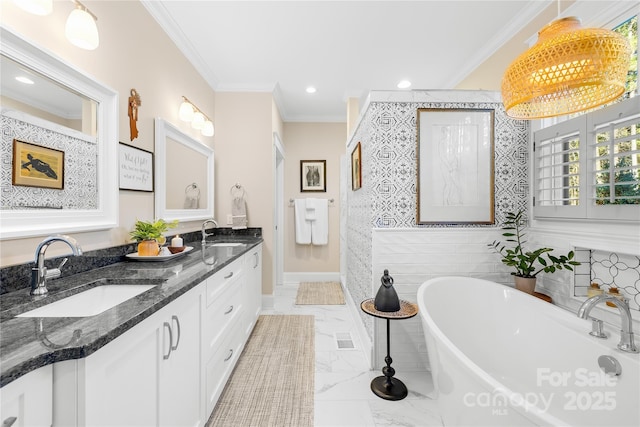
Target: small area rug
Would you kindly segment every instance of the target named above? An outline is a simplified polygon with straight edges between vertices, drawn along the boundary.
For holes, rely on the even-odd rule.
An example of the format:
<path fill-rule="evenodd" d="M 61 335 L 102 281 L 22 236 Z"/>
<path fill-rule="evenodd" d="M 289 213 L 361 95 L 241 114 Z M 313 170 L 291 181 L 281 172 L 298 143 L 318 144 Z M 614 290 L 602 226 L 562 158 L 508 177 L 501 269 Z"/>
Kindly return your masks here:
<path fill-rule="evenodd" d="M 298 288 L 295 305 L 342 305 L 346 303 L 341 284 L 338 282 L 301 282 Z"/>
<path fill-rule="evenodd" d="M 313 427 L 314 421 L 315 332 L 313 315 L 261 315 L 217 404 L 208 422 L 207 427 L 293 426 L 300 427 Z"/>

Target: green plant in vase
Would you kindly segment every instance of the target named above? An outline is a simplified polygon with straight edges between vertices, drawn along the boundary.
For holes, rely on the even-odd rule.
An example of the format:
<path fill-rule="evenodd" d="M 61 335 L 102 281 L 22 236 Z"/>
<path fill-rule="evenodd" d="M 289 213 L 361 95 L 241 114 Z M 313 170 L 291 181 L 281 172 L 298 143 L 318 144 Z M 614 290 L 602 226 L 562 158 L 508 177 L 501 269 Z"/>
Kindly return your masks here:
<path fill-rule="evenodd" d="M 542 272 L 551 273 L 564 269 L 573 271 L 573 267 L 581 264 L 573 260 L 574 252 L 570 251 L 565 255 L 556 256 L 551 254 L 554 249 L 546 247 L 530 250 L 525 249 L 526 238 L 523 211 L 515 213 L 511 212 L 506 213 L 506 220 L 503 229 L 506 243 L 495 241 L 487 246 L 492 250 L 500 255 L 502 263 L 514 269 L 510 274 L 516 276 L 516 288 L 533 294 L 536 276 Z M 529 279 L 520 281 L 518 278 Z"/>
<path fill-rule="evenodd" d="M 178 224 L 178 220 L 167 222 L 162 219 L 159 219 L 153 222 L 137 220 L 134 227 L 134 230 L 130 232 L 130 237 L 138 243 L 138 254 L 141 256 L 154 256 L 159 254 L 160 247 L 166 240 L 164 233 L 171 228 L 175 228 Z"/>

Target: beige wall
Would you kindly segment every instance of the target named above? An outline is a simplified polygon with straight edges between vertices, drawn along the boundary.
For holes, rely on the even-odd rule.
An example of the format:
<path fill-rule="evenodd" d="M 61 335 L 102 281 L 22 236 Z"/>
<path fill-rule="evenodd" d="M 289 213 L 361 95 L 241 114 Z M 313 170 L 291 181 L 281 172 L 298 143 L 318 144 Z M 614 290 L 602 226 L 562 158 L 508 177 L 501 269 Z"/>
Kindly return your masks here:
<path fill-rule="evenodd" d="M 263 249 L 263 294 L 271 294 L 273 290 L 273 222 L 274 199 L 272 153 L 272 134 L 274 127 L 281 126 L 278 114 L 273 111 L 274 106 L 272 93 L 237 93 L 219 92 L 216 96 L 216 140 L 214 145 L 216 169 L 215 177 L 216 183 L 216 218 L 221 226 L 226 223 L 227 215 L 231 213 L 231 187 L 237 183 L 245 189 L 246 194 L 248 227 L 262 227 L 264 240 Z"/>
<path fill-rule="evenodd" d="M 286 155 L 285 161 L 284 196 L 287 207 L 285 211 L 284 250 L 284 272 L 339 272 L 340 266 L 339 222 L 340 198 L 340 158 L 345 152 L 347 133 L 347 123 L 285 123 L 284 128 L 283 142 Z M 294 209 L 290 206 L 289 199 L 306 197 L 334 199 L 334 203 L 329 206 L 329 237 L 327 246 L 301 245 L 295 244 L 294 215 Z M 300 160 L 326 160 L 327 193 L 300 193 Z"/>
<path fill-rule="evenodd" d="M 87 51 L 73 46 L 65 39 L 64 30 L 66 18 L 74 6 L 69 2 L 54 2 L 54 10 L 51 15 L 43 17 L 30 14 L 19 9 L 13 2 L 2 0 L 1 23 L 76 67 L 119 93 L 119 140 L 149 151 L 154 151 L 154 117 L 162 117 L 196 139 L 213 147 L 216 137 L 203 137 L 177 118 L 177 113 L 182 95 L 187 96 L 210 117 L 214 117 L 215 93 L 191 65 L 138 1 L 91 1 L 89 7 L 98 17 L 97 23 L 100 35 L 100 45 L 95 51 Z M 125 243 L 136 219 L 152 219 L 154 215 L 154 195 L 150 193 L 120 191 L 120 204 L 119 227 L 110 230 L 72 234 L 86 251 Z M 0 241 L 0 264 L 4 266 L 32 261 L 37 243 L 43 238 L 23 239 Z M 127 109 L 127 101 L 131 87 L 135 88 L 141 96 L 142 104 L 139 109 L 138 138 L 130 142 Z M 199 229 L 201 222 L 180 224 L 180 232 Z M 53 245 L 46 254 L 51 255 L 65 253 L 63 245 Z"/>

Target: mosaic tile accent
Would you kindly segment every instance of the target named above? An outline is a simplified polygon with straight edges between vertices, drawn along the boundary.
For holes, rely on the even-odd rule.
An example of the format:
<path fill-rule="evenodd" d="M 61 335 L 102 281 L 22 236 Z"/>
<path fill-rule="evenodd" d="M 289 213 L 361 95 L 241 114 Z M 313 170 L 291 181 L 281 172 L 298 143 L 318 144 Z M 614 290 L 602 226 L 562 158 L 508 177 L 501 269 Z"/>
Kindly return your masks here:
<path fill-rule="evenodd" d="M 59 209 L 88 210 L 97 209 L 98 205 L 97 180 L 97 166 L 98 148 L 96 144 L 32 124 L 15 118 L 1 115 L 2 137 L 0 145 L 1 161 L 0 188 L 1 193 L 0 202 L 0 209 L 24 209 L 45 207 Z M 20 186 L 12 186 L 12 170 L 13 142 L 16 139 L 45 147 L 63 151 L 65 155 L 64 186 L 63 190 Z"/>
<path fill-rule="evenodd" d="M 348 146 L 347 153 L 351 153 L 357 143 L 361 141 L 362 157 L 362 189 L 348 192 L 347 243 L 347 286 L 356 303 L 373 296 L 372 249 L 371 228 L 464 227 L 499 227 L 504 221 L 506 211 L 526 210 L 529 191 L 528 182 L 528 144 L 529 122 L 510 119 L 499 102 L 439 102 L 371 102 Z M 417 133 L 417 108 L 450 108 L 493 109 L 495 113 L 494 145 L 495 151 L 495 225 L 416 225 L 417 204 L 417 163 L 416 159 Z M 369 336 L 373 339 L 373 321 L 361 312 L 361 317 Z M 463 95 L 473 100 L 475 92 L 470 92 Z M 437 95 L 447 97 L 446 91 Z M 350 177 L 347 186 L 351 188 Z"/>

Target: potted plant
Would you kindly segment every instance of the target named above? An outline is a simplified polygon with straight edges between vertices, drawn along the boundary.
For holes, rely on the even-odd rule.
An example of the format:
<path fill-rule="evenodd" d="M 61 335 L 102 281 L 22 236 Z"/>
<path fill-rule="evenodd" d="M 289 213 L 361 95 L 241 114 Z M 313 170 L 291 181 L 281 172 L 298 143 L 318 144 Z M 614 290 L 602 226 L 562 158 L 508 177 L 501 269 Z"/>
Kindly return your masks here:
<path fill-rule="evenodd" d="M 137 220 L 135 224 L 134 230 L 130 232 L 130 237 L 138 243 L 138 256 L 154 256 L 158 255 L 160 251 L 160 247 L 166 240 L 165 236 L 163 235 L 168 229 L 176 227 L 178 223 L 178 219 L 168 223 L 162 219 L 159 219 L 153 222 Z"/>
<path fill-rule="evenodd" d="M 502 257 L 501 262 L 515 269 L 511 274 L 515 276 L 516 288 L 529 293 L 533 293 L 535 288 L 536 276 L 543 271 L 549 273 L 564 269 L 573 271 L 573 267 L 581 264 L 573 260 L 575 252 L 571 251 L 566 255 L 555 256 L 551 254 L 554 249 L 545 247 L 530 251 L 525 249 L 526 236 L 522 210 L 516 213 L 510 212 L 506 213 L 506 220 L 502 229 L 506 231 L 502 234 L 506 239 L 506 243 L 495 241 L 487 246 Z"/>

